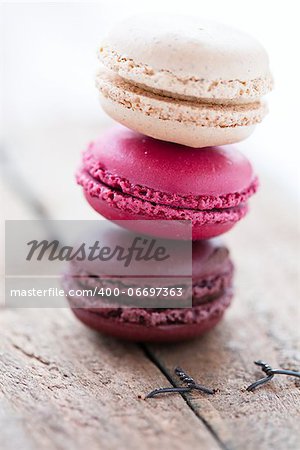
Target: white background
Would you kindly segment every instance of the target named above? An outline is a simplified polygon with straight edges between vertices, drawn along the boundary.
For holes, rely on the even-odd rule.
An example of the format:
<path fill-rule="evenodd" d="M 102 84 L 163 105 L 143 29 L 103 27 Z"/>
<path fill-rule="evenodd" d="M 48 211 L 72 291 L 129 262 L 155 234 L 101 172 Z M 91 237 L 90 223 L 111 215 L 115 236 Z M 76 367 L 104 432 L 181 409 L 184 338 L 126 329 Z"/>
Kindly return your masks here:
<path fill-rule="evenodd" d="M 240 144 L 240 148 L 250 157 L 254 164 L 276 179 L 287 191 L 291 197 L 299 196 L 299 155 L 300 147 L 298 135 L 300 128 L 299 101 L 299 85 L 300 81 L 299 66 L 300 49 L 299 18 L 296 7 L 298 2 L 289 0 L 284 2 L 262 0 L 249 2 L 237 1 L 211 0 L 207 2 L 187 0 L 175 1 L 158 0 L 144 1 L 125 1 L 108 0 L 95 3 L 65 3 L 57 2 L 15 3 L 7 2 L 3 4 L 1 13 L 3 80 L 2 103 L 5 129 L 4 138 L 23 129 L 40 129 L 49 125 L 55 129 L 56 124 L 65 124 L 68 128 L 99 124 L 99 129 L 110 121 L 100 109 L 94 84 L 94 75 L 97 65 L 96 51 L 103 35 L 113 22 L 125 16 L 140 12 L 179 13 L 197 15 L 227 23 L 250 33 L 259 39 L 268 51 L 275 80 L 275 89 L 269 97 L 270 114 L 247 141 Z M 65 152 L 73 152 L 73 148 L 66 148 Z"/>

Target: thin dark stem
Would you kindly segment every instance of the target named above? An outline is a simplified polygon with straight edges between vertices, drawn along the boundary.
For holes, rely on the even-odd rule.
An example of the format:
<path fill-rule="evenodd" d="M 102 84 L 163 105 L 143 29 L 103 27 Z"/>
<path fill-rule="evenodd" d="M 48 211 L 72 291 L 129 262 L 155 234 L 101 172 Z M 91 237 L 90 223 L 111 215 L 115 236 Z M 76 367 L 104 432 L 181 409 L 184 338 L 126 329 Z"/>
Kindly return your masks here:
<path fill-rule="evenodd" d="M 206 387 L 195 382 L 193 378 L 186 374 L 187 373 L 177 366 L 174 371 L 176 375 L 180 378 L 181 381 L 188 385 L 185 387 L 179 387 L 161 388 L 154 390 L 148 394 L 145 398 L 152 398 L 158 395 L 168 393 L 187 393 L 193 390 L 197 390 L 209 394 L 214 394 L 215 391 Z"/>
<path fill-rule="evenodd" d="M 213 395 L 216 391 L 213 389 L 208 388 L 202 385 L 196 383 L 192 386 L 191 386 L 193 389 L 201 391 L 205 393 Z"/>
<path fill-rule="evenodd" d="M 187 386 L 193 389 L 209 394 L 214 394 L 216 390 L 213 390 L 197 383 L 195 381 L 192 377 L 187 374 L 184 370 L 177 366 L 174 370 L 175 374 L 179 377 L 181 381 L 187 384 Z"/>
<path fill-rule="evenodd" d="M 267 376 L 253 383 L 249 386 L 248 385 L 247 391 L 252 391 L 258 387 L 266 383 L 272 379 L 276 374 L 292 376 L 300 378 L 300 372 L 290 370 L 280 369 L 274 369 L 267 363 L 263 361 L 259 360 L 258 361 L 254 361 L 255 364 L 261 367 L 262 370 Z"/>
<path fill-rule="evenodd" d="M 277 369 L 272 369 L 272 373 L 274 374 L 278 374 L 287 375 L 298 377 L 300 378 L 300 372 L 293 371 L 289 370 Z"/>
<path fill-rule="evenodd" d="M 171 393 L 186 393 L 191 391 L 193 389 L 189 387 L 182 387 L 174 388 L 176 387 L 171 387 L 169 388 L 162 388 L 156 389 L 150 392 L 145 398 L 152 398 L 160 394 Z"/>
<path fill-rule="evenodd" d="M 274 376 L 275 375 L 269 375 L 269 376 L 262 378 L 253 383 L 249 386 L 247 387 L 247 391 L 249 391 L 249 392 L 254 390 L 258 387 L 266 383 L 271 380 Z"/>

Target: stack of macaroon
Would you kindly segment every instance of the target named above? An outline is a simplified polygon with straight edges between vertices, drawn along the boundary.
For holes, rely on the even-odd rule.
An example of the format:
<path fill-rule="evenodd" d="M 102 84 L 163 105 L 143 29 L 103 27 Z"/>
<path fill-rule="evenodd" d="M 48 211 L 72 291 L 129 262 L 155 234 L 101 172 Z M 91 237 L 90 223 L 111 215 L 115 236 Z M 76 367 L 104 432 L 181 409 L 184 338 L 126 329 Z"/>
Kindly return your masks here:
<path fill-rule="evenodd" d="M 248 137 L 267 112 L 266 104 L 260 99 L 272 89 L 272 81 L 267 54 L 261 45 L 249 35 L 221 24 L 189 17 L 147 15 L 130 18 L 117 25 L 109 34 L 99 50 L 99 57 L 102 64 L 96 79 L 103 110 L 120 124 L 111 129 L 89 145 L 83 156 L 83 164 L 77 175 L 77 181 L 83 188 L 86 199 L 95 210 L 107 219 L 132 221 L 132 228 L 152 235 L 174 239 L 193 239 L 193 307 L 179 310 L 157 309 L 133 309 L 126 311 L 121 308 L 99 309 L 78 308 L 73 311 L 83 322 L 101 331 L 123 338 L 140 341 L 173 341 L 198 336 L 219 322 L 232 297 L 233 266 L 225 246 L 213 238 L 229 230 L 247 214 L 248 200 L 257 190 L 258 180 L 248 159 L 231 145 Z M 139 230 L 138 220 L 146 221 L 146 229 Z M 158 227 L 157 223 L 167 221 L 171 226 Z"/>

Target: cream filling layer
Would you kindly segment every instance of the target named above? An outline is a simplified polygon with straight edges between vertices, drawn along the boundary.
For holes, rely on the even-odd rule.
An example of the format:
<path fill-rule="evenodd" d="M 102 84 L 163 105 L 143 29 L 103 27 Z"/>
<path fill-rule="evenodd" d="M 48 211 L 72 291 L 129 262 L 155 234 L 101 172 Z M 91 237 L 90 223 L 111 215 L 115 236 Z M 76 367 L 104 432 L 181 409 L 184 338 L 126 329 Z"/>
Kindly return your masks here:
<path fill-rule="evenodd" d="M 267 107 L 265 103 L 260 101 L 244 104 L 226 105 L 197 102 L 186 100 L 175 99 L 150 92 L 127 82 L 119 76 L 107 70 L 100 70 L 97 75 L 96 80 L 96 85 L 102 95 L 111 101 L 131 110 L 136 111 L 149 116 L 163 120 L 168 120 L 206 127 L 218 127 L 223 128 L 230 127 L 254 125 L 261 122 L 267 111 Z"/>

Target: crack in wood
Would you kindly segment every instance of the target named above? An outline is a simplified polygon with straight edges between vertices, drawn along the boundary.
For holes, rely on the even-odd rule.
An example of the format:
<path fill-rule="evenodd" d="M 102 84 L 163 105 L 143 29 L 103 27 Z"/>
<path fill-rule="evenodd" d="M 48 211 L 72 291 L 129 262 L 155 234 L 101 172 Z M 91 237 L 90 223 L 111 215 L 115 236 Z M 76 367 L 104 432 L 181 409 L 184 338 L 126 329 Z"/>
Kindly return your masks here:
<path fill-rule="evenodd" d="M 52 366 L 56 358 L 51 356 L 50 365 L 40 360 L 40 342 L 20 348 L 21 338 L 14 350 L 11 345 L 3 346 L 4 378 L 9 405 L 31 420 L 32 434 L 37 442 L 60 442 L 63 436 L 65 447 L 82 448 L 81 435 L 75 427 L 69 437 L 68 423 L 90 424 L 89 444 L 99 443 L 99 431 L 119 448 L 120 444 L 134 439 L 140 449 L 142 444 L 169 444 L 165 447 L 178 448 L 188 437 L 191 448 L 248 449 L 296 449 L 299 443 L 299 393 L 297 380 L 280 380 L 254 394 L 245 393 L 245 389 L 256 375 L 252 362 L 255 357 L 266 357 L 270 363 L 291 368 L 299 366 L 299 310 L 296 302 L 297 256 L 295 246 L 298 236 L 293 221 L 287 221 L 292 206 L 270 180 L 263 179 L 264 193 L 254 204 L 253 212 L 241 227 L 226 238 L 238 269 L 236 301 L 223 325 L 208 337 L 194 344 L 179 344 L 171 348 L 143 346 L 143 357 L 133 354 L 124 361 L 128 351 L 122 350 L 122 360 L 118 359 L 120 343 L 107 345 L 108 340 L 100 338 L 95 345 L 83 336 L 94 336 L 85 333 L 84 328 L 69 334 L 59 330 L 64 353 L 60 356 L 61 371 Z M 21 159 L 14 159 L 6 148 L 0 158 L 6 172 L 5 180 L 15 199 L 27 205 L 30 218 L 53 219 L 60 216 L 61 210 L 56 200 L 60 189 L 55 189 L 45 196 L 48 183 L 39 187 L 37 198 L 31 178 L 33 168 L 24 172 Z M 158 376 L 159 385 L 166 379 L 175 387 L 177 381 L 172 378 L 171 369 L 177 361 L 195 377 L 201 373 L 207 383 L 220 388 L 220 395 L 210 398 L 181 395 L 188 406 L 182 405 L 182 399 L 174 397 L 141 404 L 133 403 L 138 393 L 153 389 L 153 377 Z M 104 361 L 106 368 L 111 369 L 112 386 L 106 390 L 100 372 L 92 369 L 96 352 Z M 36 415 L 30 416 L 37 404 L 51 421 L 46 437 L 44 425 L 36 426 Z M 66 386 L 66 390 L 57 388 L 65 370 L 81 373 L 72 378 L 72 386 Z M 44 342 L 51 351 L 46 354 L 55 355 L 57 343 L 52 340 L 54 326 L 49 326 Z M 20 380 L 32 377 L 32 369 L 38 381 L 31 389 L 32 399 Z M 20 317 L 16 322 L 7 322 L 10 336 L 20 329 L 25 319 Z M 43 318 L 44 314 L 37 320 L 32 314 L 31 327 L 44 320 L 44 325 L 56 323 L 56 317 Z M 30 142 L 26 158 L 36 158 L 38 145 Z M 23 361 L 21 352 L 28 357 L 36 359 L 41 364 L 27 364 L 20 370 Z M 57 168 L 53 163 L 43 174 L 43 181 L 48 182 L 50 174 Z M 115 419 L 94 424 L 92 418 L 98 415 Z M 64 141 L 59 138 L 57 156 L 64 148 Z M 61 187 L 66 180 L 57 175 L 57 185 Z M 225 381 L 220 367 L 223 363 L 227 369 Z M 69 156 L 68 168 L 74 166 L 74 160 Z M 54 388 L 55 394 L 48 395 L 49 386 Z M 53 374 L 47 379 L 52 370 L 58 372 L 56 380 Z M 50 144 L 43 134 L 40 142 Z M 128 420 L 125 428 L 121 428 L 124 417 Z M 117 429 L 122 429 L 126 435 L 116 434 Z M 64 328 L 68 322 L 65 317 L 61 323 Z M 49 402 L 37 401 L 37 395 Z M 60 426 L 59 433 L 50 431 Z M 202 434 L 206 445 L 199 441 Z M 116 394 L 121 386 L 122 396 Z M 281 203 L 280 215 L 276 208 Z M 45 163 L 55 161 L 54 156 Z M 111 356 L 115 345 L 115 357 Z M 63 355 L 70 355 L 70 361 Z M 130 378 L 131 371 L 136 378 Z M 89 364 L 89 372 L 84 368 Z M 270 228 L 270 222 L 276 225 Z M 34 336 L 38 331 L 34 327 Z M 65 207 L 63 200 L 60 207 Z"/>
<path fill-rule="evenodd" d="M 42 357 L 26 350 L 20 346 L 12 342 L 12 346 L 17 350 L 27 357 L 31 358 L 43 364 L 44 365 L 48 366 L 52 363 L 50 361 L 46 360 Z"/>
<path fill-rule="evenodd" d="M 187 405 L 195 415 L 204 425 L 210 433 L 216 442 L 222 450 L 232 450 L 228 446 L 220 437 L 216 431 L 206 419 L 201 415 L 199 410 L 195 408 L 187 395 L 183 393 L 179 393 L 184 400 Z M 179 387 L 173 380 L 166 368 L 163 366 L 159 360 L 146 344 L 138 344 L 144 353 L 147 358 L 157 367 L 166 378 L 173 387 Z"/>

